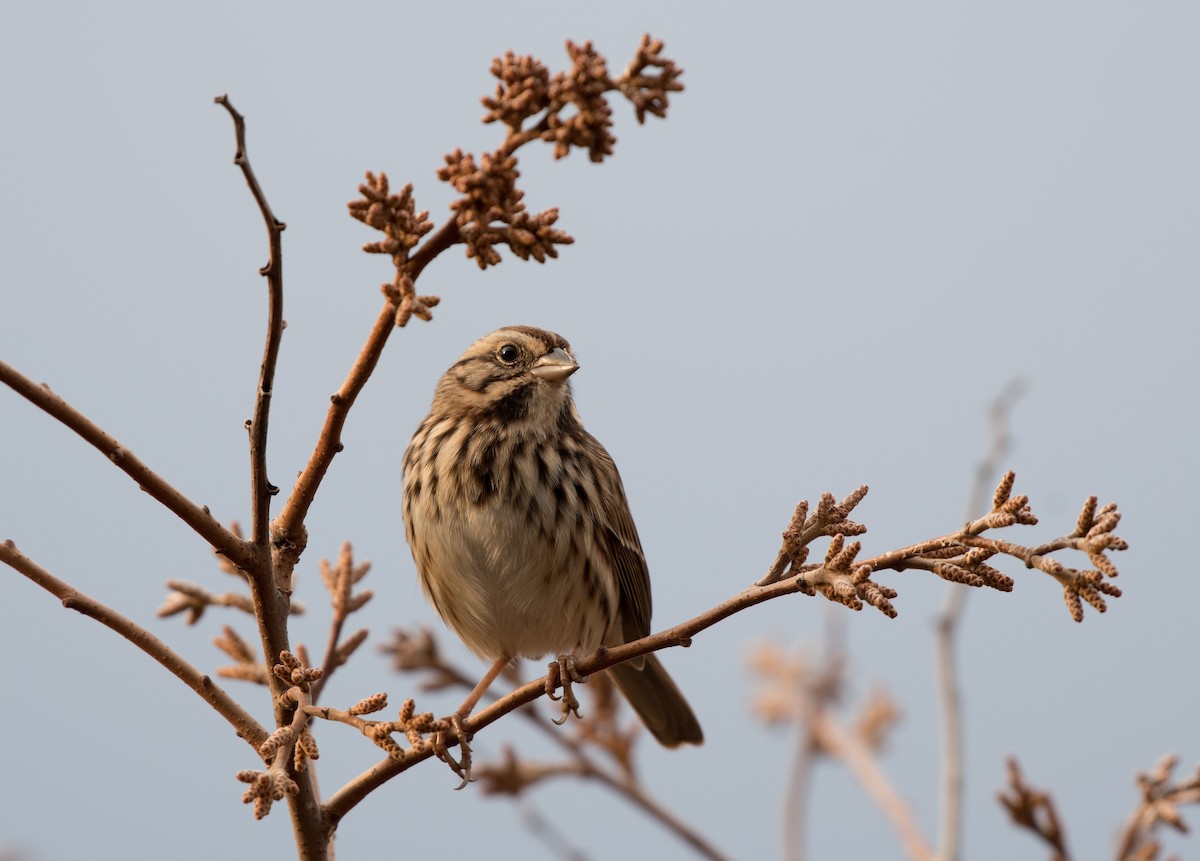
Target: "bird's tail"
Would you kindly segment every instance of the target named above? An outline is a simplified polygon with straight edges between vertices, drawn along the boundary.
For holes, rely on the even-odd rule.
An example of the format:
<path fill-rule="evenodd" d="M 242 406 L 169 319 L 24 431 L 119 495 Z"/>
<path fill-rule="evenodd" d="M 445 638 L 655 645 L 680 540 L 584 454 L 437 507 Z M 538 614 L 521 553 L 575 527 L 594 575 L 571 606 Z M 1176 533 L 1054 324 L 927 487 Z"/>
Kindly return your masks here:
<path fill-rule="evenodd" d="M 664 746 L 675 747 L 683 743 L 702 744 L 703 733 L 695 714 L 675 683 L 656 656 L 648 653 L 639 668 L 632 661 L 608 668 L 616 683 L 654 737 Z"/>

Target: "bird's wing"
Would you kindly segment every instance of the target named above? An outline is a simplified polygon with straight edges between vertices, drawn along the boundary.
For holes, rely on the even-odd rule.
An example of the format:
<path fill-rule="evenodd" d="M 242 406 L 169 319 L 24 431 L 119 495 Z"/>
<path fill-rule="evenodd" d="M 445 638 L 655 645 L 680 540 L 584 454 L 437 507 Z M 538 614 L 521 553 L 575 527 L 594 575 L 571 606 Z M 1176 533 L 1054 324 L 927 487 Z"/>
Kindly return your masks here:
<path fill-rule="evenodd" d="M 649 572 L 617 468 L 608 453 L 596 442 L 605 473 L 604 477 L 603 522 L 602 535 L 618 584 L 622 631 L 626 641 L 637 639 L 649 635 L 652 610 Z"/>

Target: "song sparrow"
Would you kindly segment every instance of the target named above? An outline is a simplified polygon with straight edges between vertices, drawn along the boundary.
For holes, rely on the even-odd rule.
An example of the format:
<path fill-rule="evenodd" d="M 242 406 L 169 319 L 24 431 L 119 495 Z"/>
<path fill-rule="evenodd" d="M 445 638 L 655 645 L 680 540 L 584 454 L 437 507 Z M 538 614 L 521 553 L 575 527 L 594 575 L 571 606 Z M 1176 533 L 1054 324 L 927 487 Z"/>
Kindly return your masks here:
<path fill-rule="evenodd" d="M 616 466 L 604 447 L 582 427 L 567 380 L 578 368 L 567 342 L 557 334 L 524 325 L 497 330 L 476 341 L 439 380 L 429 414 L 419 425 L 405 453 L 403 507 L 406 532 L 424 591 L 443 619 L 475 653 L 495 663 L 457 714 L 463 720 L 502 668 L 515 657 L 561 656 L 565 700 L 569 698 L 570 661 L 603 645 L 617 645 L 650 633 L 651 599 L 648 570 Z M 665 746 L 702 742 L 702 731 L 688 703 L 654 654 L 611 667 L 616 683 L 654 736 Z"/>

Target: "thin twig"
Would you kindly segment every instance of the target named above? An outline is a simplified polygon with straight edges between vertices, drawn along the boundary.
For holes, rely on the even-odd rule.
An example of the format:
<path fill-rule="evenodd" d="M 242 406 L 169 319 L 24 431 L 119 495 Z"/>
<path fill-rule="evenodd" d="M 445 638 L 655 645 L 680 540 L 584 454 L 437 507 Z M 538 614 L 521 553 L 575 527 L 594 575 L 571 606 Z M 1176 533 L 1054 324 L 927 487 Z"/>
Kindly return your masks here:
<path fill-rule="evenodd" d="M 557 827 L 553 821 L 545 817 L 531 804 L 517 800 L 516 806 L 523 823 L 530 832 L 541 841 L 548 851 L 563 861 L 587 861 L 587 856 L 580 850 L 571 844 L 565 834 Z"/>
<path fill-rule="evenodd" d="M 253 545 L 235 535 L 212 516 L 207 507 L 198 506 L 145 464 L 117 440 L 43 384 L 37 384 L 0 360 L 0 380 L 26 399 L 69 428 L 98 450 L 137 483 L 140 488 L 179 517 L 219 553 L 241 568 L 251 564 L 253 559 Z"/>
<path fill-rule="evenodd" d="M 828 712 L 834 708 L 845 686 L 844 678 L 847 664 L 844 621 L 833 606 L 824 606 L 822 615 L 824 639 L 824 652 L 820 660 L 821 672 L 814 678 L 810 676 L 801 689 L 805 691 L 796 715 L 798 728 L 797 743 L 783 809 L 783 845 L 785 858 L 789 861 L 803 861 L 807 854 L 806 835 L 808 794 L 817 757 L 822 751 L 820 739 L 816 736 L 812 723 L 815 712 Z"/>
<path fill-rule="evenodd" d="M 261 559 L 269 549 L 269 515 L 270 497 L 279 491 L 268 480 L 266 458 L 270 407 L 275 371 L 284 327 L 283 314 L 283 281 L 281 236 L 287 225 L 275 217 L 250 163 L 246 148 L 244 118 L 224 94 L 213 100 L 228 111 L 234 123 L 236 144 L 234 164 L 240 168 L 258 206 L 267 231 L 269 243 L 269 260 L 259 271 L 268 281 L 268 326 L 253 417 L 249 423 L 250 442 L 252 516 L 252 540 Z M 290 584 L 280 584 L 285 592 L 290 591 Z"/>
<path fill-rule="evenodd" d="M 202 673 L 141 626 L 51 574 L 19 551 L 13 541 L 0 542 L 0 560 L 61 600 L 65 608 L 74 610 L 101 623 L 132 643 L 182 681 L 210 705 L 232 725 L 239 736 L 256 748 L 267 738 L 267 731 L 228 694 L 208 676 Z"/>
<path fill-rule="evenodd" d="M 269 240 L 269 262 L 260 271 L 268 280 L 268 326 L 253 417 L 249 425 L 250 438 L 253 565 L 247 567 L 265 661 L 269 665 L 290 649 L 287 621 L 291 588 L 290 566 L 283 575 L 274 564 L 269 525 L 270 498 L 277 490 L 268 482 L 266 462 L 269 412 L 275 370 L 283 329 L 282 308 L 283 296 L 281 235 L 286 225 L 274 216 L 251 166 L 246 152 L 244 119 L 224 94 L 213 100 L 227 110 L 234 123 L 236 146 L 234 162 L 241 170 L 263 217 Z M 298 792 L 287 796 L 297 848 L 302 859 L 325 859 L 329 834 L 312 779 L 312 769 L 293 775 Z M 289 686 L 276 674 L 268 674 L 276 725 L 283 728 L 292 722 L 295 707 L 283 695 Z"/>
<path fill-rule="evenodd" d="M 313 705 L 318 702 L 320 693 L 326 680 L 333 673 L 335 656 L 347 614 L 335 608 L 332 615 L 324 658 L 320 666 L 324 668 L 330 668 L 325 676 L 313 683 L 311 697 Z"/>
<path fill-rule="evenodd" d="M 935 622 L 935 651 L 936 681 L 942 730 L 940 734 L 941 751 L 940 762 L 938 834 L 938 861 L 958 861 L 961 842 L 962 798 L 963 791 L 961 703 L 955 658 L 958 626 L 963 613 L 968 588 L 961 583 L 946 582 L 942 609 Z M 966 507 L 965 520 L 970 521 L 979 517 L 987 510 L 989 495 L 1002 461 L 1009 451 L 1011 441 L 1008 431 L 1008 417 L 1014 403 L 1024 391 L 1024 381 L 1018 378 L 1011 381 L 994 400 L 989 410 L 991 438 L 988 450 L 978 464 Z"/>
<path fill-rule="evenodd" d="M 317 703 L 322 690 L 335 671 L 344 664 L 368 635 L 368 629 L 361 629 L 343 641 L 342 634 L 347 618 L 371 600 L 372 594 L 369 589 L 354 594 L 353 588 L 370 570 L 370 563 L 355 565 L 351 544 L 347 541 L 342 544 L 337 561 L 332 565 L 325 560 L 320 561 L 321 576 L 327 589 L 330 593 L 331 621 L 324 657 L 319 665 L 323 671 L 321 678 L 313 682 L 310 689 L 311 704 Z"/>
<path fill-rule="evenodd" d="M 816 755 L 816 746 L 810 730 L 806 725 L 797 734 L 797 745 L 784 803 L 784 852 L 786 861 L 804 861 L 806 856 L 805 835 L 805 823 L 808 811 L 807 802 Z"/>

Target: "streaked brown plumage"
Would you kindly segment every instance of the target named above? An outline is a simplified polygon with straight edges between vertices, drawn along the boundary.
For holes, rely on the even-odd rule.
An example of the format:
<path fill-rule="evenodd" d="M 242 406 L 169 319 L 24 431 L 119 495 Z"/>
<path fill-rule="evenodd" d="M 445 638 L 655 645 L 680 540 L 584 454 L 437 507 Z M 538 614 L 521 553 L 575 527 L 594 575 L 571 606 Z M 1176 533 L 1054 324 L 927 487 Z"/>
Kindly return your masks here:
<path fill-rule="evenodd" d="M 565 340 L 550 331 L 514 325 L 478 339 L 439 380 L 430 413 L 418 427 L 404 457 L 404 520 L 422 587 L 444 620 L 474 652 L 501 665 L 516 656 L 585 655 L 601 645 L 616 645 L 650 633 L 651 600 L 648 570 L 617 469 L 604 447 L 582 427 L 567 379 L 578 367 Z M 611 668 L 618 685 L 656 738 L 666 746 L 703 741 L 700 726 L 686 701 L 654 655 Z"/>

